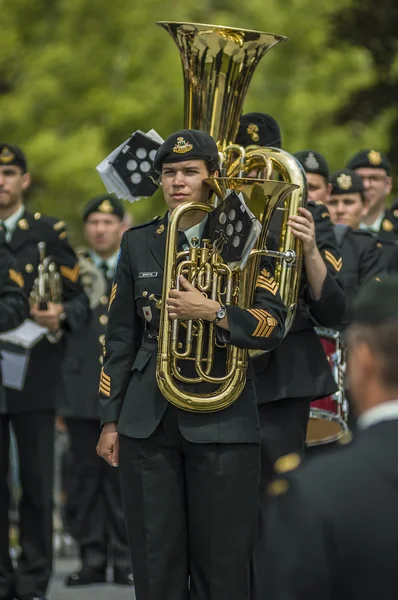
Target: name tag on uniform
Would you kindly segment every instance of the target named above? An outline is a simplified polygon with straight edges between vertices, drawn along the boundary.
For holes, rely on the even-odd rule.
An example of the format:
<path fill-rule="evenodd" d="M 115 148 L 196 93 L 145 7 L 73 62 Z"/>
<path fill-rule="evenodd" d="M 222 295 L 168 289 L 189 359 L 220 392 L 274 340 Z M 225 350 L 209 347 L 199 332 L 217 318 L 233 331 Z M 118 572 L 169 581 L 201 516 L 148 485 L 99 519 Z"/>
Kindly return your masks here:
<path fill-rule="evenodd" d="M 156 277 L 158 276 L 158 272 L 140 272 L 139 275 L 139 279 L 142 278 L 151 278 Z"/>

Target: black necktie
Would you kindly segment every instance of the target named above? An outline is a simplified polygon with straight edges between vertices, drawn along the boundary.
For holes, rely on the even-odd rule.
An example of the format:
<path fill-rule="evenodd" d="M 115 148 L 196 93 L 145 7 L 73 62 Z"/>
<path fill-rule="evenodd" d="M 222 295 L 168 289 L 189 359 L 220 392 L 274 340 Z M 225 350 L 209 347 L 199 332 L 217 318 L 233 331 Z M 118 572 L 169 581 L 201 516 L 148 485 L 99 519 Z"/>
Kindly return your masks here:
<path fill-rule="evenodd" d="M 0 225 L 0 244 L 2 244 L 6 243 L 7 239 L 6 240 L 7 234 L 7 228 L 4 222 L 1 222 Z"/>
<path fill-rule="evenodd" d="M 106 279 L 108 279 L 108 265 L 106 261 L 104 259 L 99 265 L 100 270 L 102 271 Z"/>
<path fill-rule="evenodd" d="M 188 244 L 189 247 L 190 245 L 184 231 L 179 231 L 178 236 L 178 251 L 180 251 L 184 250 L 184 247 L 183 246 Z"/>

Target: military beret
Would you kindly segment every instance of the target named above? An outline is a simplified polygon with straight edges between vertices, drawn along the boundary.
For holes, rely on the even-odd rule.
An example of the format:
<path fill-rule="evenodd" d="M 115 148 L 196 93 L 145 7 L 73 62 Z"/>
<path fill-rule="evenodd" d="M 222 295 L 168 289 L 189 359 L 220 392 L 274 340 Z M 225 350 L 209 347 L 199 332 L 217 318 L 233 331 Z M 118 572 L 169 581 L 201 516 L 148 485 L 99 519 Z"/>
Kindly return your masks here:
<path fill-rule="evenodd" d="M 391 166 L 389 161 L 385 154 L 379 152 L 373 149 L 369 148 L 360 151 L 351 158 L 348 162 L 346 166 L 351 169 L 355 170 L 355 169 L 364 167 L 369 168 L 375 168 L 384 169 L 388 175 L 390 174 Z"/>
<path fill-rule="evenodd" d="M 332 195 L 337 195 L 357 193 L 364 194 L 364 187 L 362 178 L 354 171 L 347 168 L 333 173 L 330 177 L 330 182 L 332 185 Z"/>
<path fill-rule="evenodd" d="M 254 112 L 241 115 L 239 127 L 236 139 L 236 143 L 245 147 L 252 145 L 256 145 L 264 147 L 274 147 L 281 148 L 281 133 L 280 128 L 276 120 L 271 116 L 265 113 Z"/>
<path fill-rule="evenodd" d="M 398 278 L 395 274 L 380 281 L 373 280 L 363 285 L 358 293 L 353 305 L 351 320 L 351 324 L 374 325 L 382 325 L 398 319 Z"/>
<path fill-rule="evenodd" d="M 303 167 L 306 173 L 311 173 L 320 175 L 327 179 L 329 178 L 329 169 L 328 164 L 325 158 L 319 153 L 315 151 L 311 150 L 302 150 L 294 153 L 294 155 Z"/>
<path fill-rule="evenodd" d="M 116 197 L 111 194 L 106 194 L 95 197 L 88 201 L 84 208 L 83 213 L 83 221 L 86 221 L 88 217 L 91 213 L 98 212 L 105 214 L 118 216 L 121 219 L 123 219 L 125 211 L 122 202 L 117 199 Z"/>
<path fill-rule="evenodd" d="M 160 147 L 155 156 L 153 165 L 155 170 L 160 174 L 162 169 L 162 164 L 187 161 L 192 160 L 202 160 L 206 161 L 212 159 L 219 160 L 218 148 L 214 139 L 208 134 L 198 130 L 190 129 L 185 129 L 170 135 Z"/>
<path fill-rule="evenodd" d="M 5 166 L 14 165 L 20 167 L 24 173 L 27 171 L 27 161 L 25 156 L 21 149 L 18 146 L 6 144 L 0 144 L 0 166 Z"/>

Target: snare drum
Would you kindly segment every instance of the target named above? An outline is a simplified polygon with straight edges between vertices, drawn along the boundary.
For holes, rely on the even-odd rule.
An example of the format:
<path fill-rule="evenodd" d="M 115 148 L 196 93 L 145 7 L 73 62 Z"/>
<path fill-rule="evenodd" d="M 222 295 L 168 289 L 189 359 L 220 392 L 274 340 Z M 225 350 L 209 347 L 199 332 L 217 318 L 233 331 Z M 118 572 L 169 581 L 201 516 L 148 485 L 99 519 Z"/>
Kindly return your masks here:
<path fill-rule="evenodd" d="M 343 376 L 344 366 L 343 349 L 341 346 L 339 332 L 330 329 L 320 328 L 315 328 L 324 349 L 339 389 L 335 394 L 311 402 L 309 419 L 307 429 L 306 442 L 307 446 L 317 446 L 337 441 L 348 431 L 347 421 L 348 411 L 348 406 L 344 394 Z"/>

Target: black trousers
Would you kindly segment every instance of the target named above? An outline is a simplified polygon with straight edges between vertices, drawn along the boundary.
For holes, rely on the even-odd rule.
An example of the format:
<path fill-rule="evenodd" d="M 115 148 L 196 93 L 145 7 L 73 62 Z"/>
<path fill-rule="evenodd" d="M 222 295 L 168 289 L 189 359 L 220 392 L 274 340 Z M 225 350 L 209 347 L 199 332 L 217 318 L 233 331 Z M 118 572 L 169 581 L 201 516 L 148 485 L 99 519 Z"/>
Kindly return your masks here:
<path fill-rule="evenodd" d="M 258 492 L 260 453 L 258 444 L 195 444 L 184 439 L 179 430 L 174 407 L 170 406 L 155 432 L 148 439 L 136 439 L 120 436 L 120 455 L 119 459 L 122 495 L 132 560 L 136 600 L 249 600 L 249 587 L 250 561 L 257 533 L 258 513 Z"/>
<path fill-rule="evenodd" d="M 98 420 L 67 418 L 66 422 L 70 441 L 71 463 L 71 477 L 70 488 L 67 494 L 66 516 L 70 533 L 78 543 L 82 565 L 104 571 L 112 558 L 115 569 L 132 570 L 125 523 L 121 502 L 119 471 L 112 467 L 96 454 L 96 447 L 100 432 L 100 424 Z"/>
<path fill-rule="evenodd" d="M 0 599 L 7 598 L 15 591 L 16 597 L 22 600 L 45 595 L 52 571 L 53 476 L 54 468 L 54 412 L 33 412 L 14 415 L 0 415 L 0 595 Z M 9 464 L 10 424 L 13 428 L 17 442 L 19 458 L 19 467 L 22 491 L 19 507 L 19 537 L 21 552 L 15 572 L 14 571 L 9 552 L 9 520 L 8 516 L 9 500 L 8 478 Z"/>
<path fill-rule="evenodd" d="M 251 579 L 251 600 L 272 600 L 272 598 L 267 598 L 265 590 L 266 575 L 265 544 L 265 510 L 267 495 L 267 487 L 274 477 L 274 463 L 281 456 L 292 453 L 304 454 L 307 424 L 309 415 L 310 399 L 306 398 L 290 398 L 259 405 L 259 412 L 261 432 L 261 467 L 260 492 L 259 533 L 252 560 Z"/>

